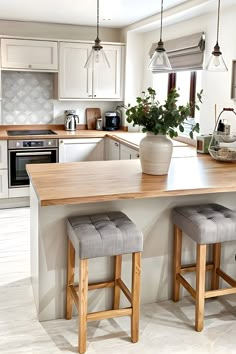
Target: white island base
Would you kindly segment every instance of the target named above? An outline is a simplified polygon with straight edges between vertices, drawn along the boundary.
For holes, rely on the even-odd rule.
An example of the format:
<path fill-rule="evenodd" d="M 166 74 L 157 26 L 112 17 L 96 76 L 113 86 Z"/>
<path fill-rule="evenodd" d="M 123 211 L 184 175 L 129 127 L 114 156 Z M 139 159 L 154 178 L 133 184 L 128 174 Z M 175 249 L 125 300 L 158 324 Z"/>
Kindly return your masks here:
<path fill-rule="evenodd" d="M 65 317 L 65 298 L 66 276 L 67 248 L 66 220 L 68 216 L 76 215 L 89 214 L 114 210 L 119 210 L 127 214 L 144 233 L 144 251 L 142 255 L 141 284 L 141 304 L 156 302 L 171 298 L 172 284 L 172 237 L 173 227 L 171 219 L 171 211 L 174 206 L 201 203 L 216 202 L 235 209 L 235 193 L 217 193 L 188 196 L 174 196 L 137 199 L 130 199 L 68 205 L 40 206 L 38 198 L 32 185 L 30 198 L 31 212 L 31 266 L 33 290 L 39 321 L 56 319 Z M 89 279 L 92 281 L 109 279 L 113 272 L 113 258 L 97 258 L 89 261 Z M 109 308 L 112 300 L 111 289 L 102 289 L 89 292 L 89 311 L 97 311 Z M 233 248 L 231 242 L 223 244 L 222 255 L 222 261 L 223 267 L 232 277 L 236 277 L 235 257 L 235 243 Z M 195 255 L 195 248 L 193 243 L 189 238 L 184 237 L 183 259 L 188 263 L 194 261 Z M 125 255 L 122 273 L 125 282 L 130 285 L 131 265 L 130 255 Z M 124 306 L 126 301 L 122 299 Z"/>

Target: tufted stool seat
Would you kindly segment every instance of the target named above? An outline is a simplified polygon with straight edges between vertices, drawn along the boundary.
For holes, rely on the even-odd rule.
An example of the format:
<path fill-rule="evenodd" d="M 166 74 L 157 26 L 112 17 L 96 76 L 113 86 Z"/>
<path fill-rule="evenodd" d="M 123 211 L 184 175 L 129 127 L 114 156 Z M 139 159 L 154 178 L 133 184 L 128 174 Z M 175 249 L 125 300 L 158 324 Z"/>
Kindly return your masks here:
<path fill-rule="evenodd" d="M 87 321 L 98 320 L 123 316 L 131 316 L 131 336 L 132 342 L 137 342 L 139 333 L 139 314 L 140 292 L 140 264 L 141 254 L 143 247 L 143 236 L 134 223 L 122 212 L 109 212 L 100 214 L 69 217 L 67 221 L 68 246 L 67 285 L 67 309 L 66 318 L 71 320 L 72 314 L 72 304 L 74 301 L 79 313 L 79 353 L 83 353 L 86 351 Z M 88 259 L 105 256 L 114 256 L 114 278 L 107 282 L 88 284 Z M 108 287 L 114 287 L 113 304 L 113 309 L 108 311 L 102 311 L 94 313 L 87 313 L 87 294 L 88 290 L 105 288 Z M 132 253 L 132 290 L 130 291 L 121 279 L 122 254 Z M 79 286 L 74 285 L 75 252 L 79 258 Z M 122 309 L 119 308 L 121 289 L 130 303 L 130 307 Z"/>
<path fill-rule="evenodd" d="M 220 296 L 228 294 L 236 293 L 236 281 L 233 279 L 220 268 L 221 248 L 221 243 L 236 240 L 236 212 L 221 205 L 217 204 L 206 204 L 204 205 L 194 205 L 174 208 L 173 212 L 174 232 L 174 255 L 173 278 L 173 300 L 178 302 L 180 294 L 180 283 L 192 295 L 196 302 L 195 317 L 195 329 L 200 332 L 203 328 L 204 306 L 205 298 Z M 182 244 L 182 232 L 186 233 L 192 240 L 196 242 L 197 246 L 196 264 L 193 265 L 183 266 L 181 262 Z M 196 291 L 183 276 L 186 272 L 196 271 Z M 211 290 L 206 291 L 205 286 L 205 271 L 212 271 L 211 282 Z M 212 245 L 212 262 L 206 263 L 206 245 Z M 223 278 L 230 286 L 231 288 L 219 289 L 219 277 Z"/>

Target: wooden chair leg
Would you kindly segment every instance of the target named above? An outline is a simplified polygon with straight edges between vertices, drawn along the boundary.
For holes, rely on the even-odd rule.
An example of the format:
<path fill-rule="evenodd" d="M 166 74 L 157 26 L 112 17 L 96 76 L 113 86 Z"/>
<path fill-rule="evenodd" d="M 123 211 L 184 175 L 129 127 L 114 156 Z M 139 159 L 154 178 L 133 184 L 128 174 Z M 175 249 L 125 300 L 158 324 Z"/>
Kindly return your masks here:
<path fill-rule="evenodd" d="M 141 254 L 142 253 L 138 252 L 132 254 L 132 306 L 131 327 L 131 339 L 133 343 L 137 342 L 139 338 L 139 328 L 140 306 L 140 284 L 141 262 Z"/>
<path fill-rule="evenodd" d="M 202 331 L 203 327 L 204 317 L 204 306 L 205 300 L 204 296 L 205 292 L 205 284 L 206 262 L 206 245 L 202 244 L 198 244 L 197 247 L 197 254 L 196 275 L 196 296 L 195 317 L 195 327 L 196 331 Z"/>
<path fill-rule="evenodd" d="M 179 301 L 180 293 L 180 283 L 177 279 L 177 274 L 179 274 L 181 269 L 181 263 L 182 243 L 182 231 L 178 226 L 174 225 L 174 244 L 173 255 L 174 253 L 173 264 L 173 301 Z"/>
<path fill-rule="evenodd" d="M 80 259 L 79 272 L 79 346 L 78 344 L 79 349 L 79 353 L 81 354 L 85 353 L 86 349 L 87 329 L 87 312 L 88 290 L 88 260 L 86 259 L 82 259 L 81 261 Z"/>
<path fill-rule="evenodd" d="M 74 277 L 75 257 L 75 251 L 73 246 L 69 238 L 68 239 L 68 250 L 67 269 L 67 279 L 66 298 L 66 319 L 69 320 L 72 318 L 72 306 L 73 302 L 70 289 L 69 286 L 72 284 L 74 284 Z"/>
<path fill-rule="evenodd" d="M 122 278 L 121 277 L 122 259 L 122 255 L 118 255 L 114 257 L 114 279 L 115 283 L 114 290 L 113 309 L 119 309 L 120 303 L 120 296 L 121 290 L 118 284 L 118 279 Z"/>
<path fill-rule="evenodd" d="M 220 268 L 221 252 L 221 243 L 217 243 L 213 244 L 213 261 L 214 267 L 212 271 L 211 285 L 211 289 L 214 290 L 219 289 L 219 275 L 215 272 Z"/>

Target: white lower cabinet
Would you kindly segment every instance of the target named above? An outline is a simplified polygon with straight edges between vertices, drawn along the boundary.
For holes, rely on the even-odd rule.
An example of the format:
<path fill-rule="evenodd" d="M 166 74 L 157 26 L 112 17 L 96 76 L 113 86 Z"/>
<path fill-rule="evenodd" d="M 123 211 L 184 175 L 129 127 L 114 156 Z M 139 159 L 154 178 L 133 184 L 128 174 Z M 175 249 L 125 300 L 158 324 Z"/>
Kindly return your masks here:
<path fill-rule="evenodd" d="M 134 159 L 138 159 L 139 157 L 139 152 L 136 150 L 126 146 L 127 145 L 121 144 L 120 145 L 120 160 Z"/>
<path fill-rule="evenodd" d="M 103 138 L 82 138 L 80 139 L 66 139 L 60 140 L 59 147 L 59 162 L 69 162 L 90 161 L 97 161 L 104 160 L 104 143 Z"/>
<path fill-rule="evenodd" d="M 0 170 L 0 198 L 8 198 L 8 171 L 7 169 L 4 169 Z"/>
<path fill-rule="evenodd" d="M 7 169 L 7 141 L 5 140 L 1 140 L 0 143 L 0 169 Z"/>
<path fill-rule="evenodd" d="M 6 140 L 2 140 L 1 142 L 0 140 L 0 198 L 8 198 L 8 178 L 7 159 L 7 142 Z"/>
<path fill-rule="evenodd" d="M 119 160 L 120 158 L 120 143 L 112 139 L 108 139 L 108 144 L 107 149 L 108 151 L 107 156 L 107 160 Z"/>

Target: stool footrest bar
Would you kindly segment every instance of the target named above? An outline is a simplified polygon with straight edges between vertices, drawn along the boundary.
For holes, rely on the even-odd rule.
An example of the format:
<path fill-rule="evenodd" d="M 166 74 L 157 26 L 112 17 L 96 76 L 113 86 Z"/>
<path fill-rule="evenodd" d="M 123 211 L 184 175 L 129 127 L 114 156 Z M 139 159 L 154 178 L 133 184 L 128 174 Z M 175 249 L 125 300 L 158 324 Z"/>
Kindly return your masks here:
<path fill-rule="evenodd" d="M 132 314 L 132 308 L 123 308 L 125 309 L 120 309 L 103 311 L 87 314 L 87 321 L 92 321 L 105 319 L 119 317 L 127 316 L 131 316 Z"/>
<path fill-rule="evenodd" d="M 117 281 L 118 285 L 123 292 L 126 297 L 131 304 L 132 306 L 132 295 L 130 291 L 125 284 L 121 279 L 118 279 Z"/>
<path fill-rule="evenodd" d="M 102 282 L 92 283 L 88 285 L 88 290 L 92 290 L 106 288 L 114 287 L 115 283 L 114 281 L 111 281 L 107 282 Z M 77 292 L 79 291 L 79 285 L 75 286 L 74 287 Z"/>
<path fill-rule="evenodd" d="M 216 290 L 206 291 L 204 297 L 207 298 L 215 297 L 224 295 L 235 294 L 236 292 L 236 287 L 233 287 L 231 288 L 218 289 Z"/>
<path fill-rule="evenodd" d="M 72 297 L 78 311 L 78 308 L 79 298 L 75 288 L 73 285 L 70 285 L 69 287 Z"/>
<path fill-rule="evenodd" d="M 223 271 L 221 269 L 217 269 L 216 272 L 216 273 L 230 285 L 233 287 L 236 287 L 236 281 L 231 277 Z"/>
<path fill-rule="evenodd" d="M 187 265 L 181 266 L 180 274 L 183 274 L 191 272 L 195 272 L 196 270 L 196 264 L 189 264 L 191 265 Z M 214 269 L 214 264 L 212 263 L 207 263 L 206 266 L 206 271 L 209 271 Z"/>
<path fill-rule="evenodd" d="M 186 281 L 184 277 L 183 277 L 179 274 L 177 274 L 176 278 L 184 287 L 190 294 L 193 298 L 196 298 L 196 292 L 190 284 Z"/>

